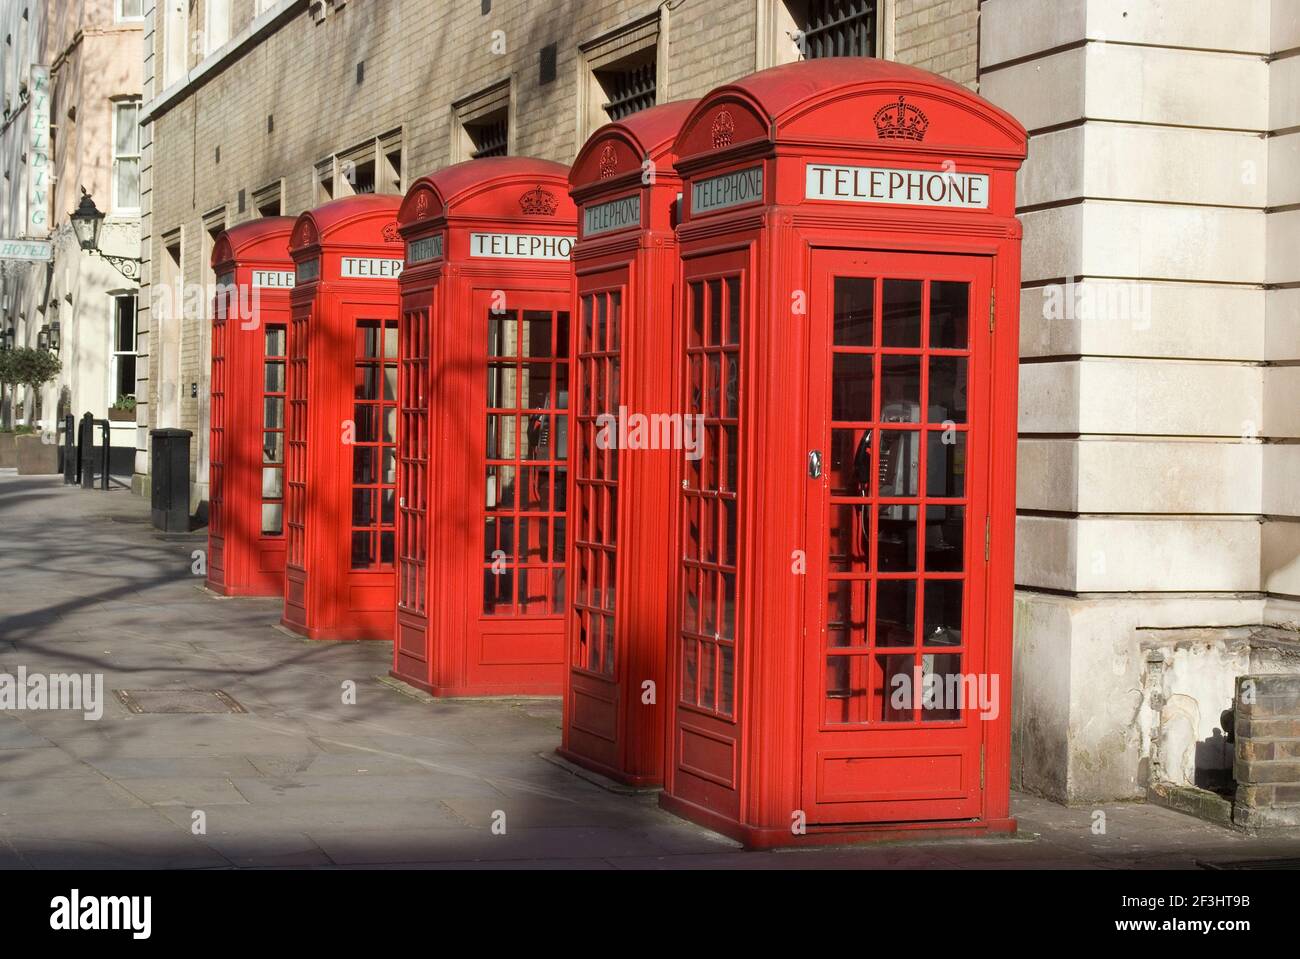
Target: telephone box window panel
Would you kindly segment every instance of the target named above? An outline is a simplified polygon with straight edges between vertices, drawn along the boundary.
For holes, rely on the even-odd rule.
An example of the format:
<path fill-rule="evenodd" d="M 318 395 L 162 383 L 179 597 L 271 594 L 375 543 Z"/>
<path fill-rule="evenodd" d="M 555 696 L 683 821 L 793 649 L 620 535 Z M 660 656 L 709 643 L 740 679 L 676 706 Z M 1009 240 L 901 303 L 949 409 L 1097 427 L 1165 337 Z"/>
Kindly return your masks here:
<path fill-rule="evenodd" d="M 286 337 L 293 272 L 288 243 L 294 220 L 272 216 L 233 227 L 220 234 L 213 247 L 212 266 L 217 281 L 212 324 L 212 365 L 210 407 L 209 542 L 208 587 L 225 595 L 280 596 L 283 592 L 286 547 L 284 533 L 284 446 L 286 406 Z"/>
<path fill-rule="evenodd" d="M 562 756 L 620 782 L 641 786 L 662 783 L 672 682 L 669 673 L 679 643 L 677 578 L 682 559 L 682 519 L 676 496 L 683 478 L 682 456 L 694 457 L 707 446 L 706 427 L 683 403 L 683 332 L 669 323 L 679 268 L 675 228 L 681 184 L 671 149 L 695 100 L 640 108 L 601 128 L 585 143 L 569 174 L 570 192 L 580 209 L 581 234 L 573 252 L 579 314 L 574 333 L 574 546 L 570 553 L 567 661 Z M 695 670 L 707 658 L 711 677 L 731 674 L 734 633 L 702 632 L 698 618 L 689 634 Z M 717 556 L 710 566 L 698 557 L 698 543 L 690 568 L 720 598 L 719 630 L 730 620 L 726 597 L 735 584 Z M 711 352 L 696 344 L 702 376 L 712 361 L 723 371 L 727 349 L 718 337 Z M 733 681 L 715 683 L 706 708 L 731 709 Z M 728 511 L 727 494 L 716 491 L 696 498 L 723 516 Z M 719 443 L 728 426 L 717 412 L 711 422 Z M 692 703 L 700 705 L 702 684 L 695 684 Z M 642 177 L 647 161 L 653 165 L 655 177 Z"/>
<path fill-rule="evenodd" d="M 686 460 L 677 494 L 681 550 L 672 692 L 661 805 L 758 847 L 882 837 L 917 828 L 983 833 L 1015 830 L 1009 811 L 1010 703 L 1020 226 L 1015 216 L 1015 178 L 1026 152 L 1026 132 L 1009 116 L 964 88 L 926 72 L 883 60 L 830 56 L 766 70 L 712 91 L 692 109 L 673 145 L 686 203 L 678 229 L 685 410 L 704 419 L 704 456 Z M 791 832 L 789 809 L 803 810 L 807 829 Z"/>
<path fill-rule="evenodd" d="M 398 414 L 397 605 L 393 675 L 439 696 L 557 694 L 563 682 L 563 625 L 568 593 L 570 382 L 573 273 L 569 257 L 576 233 L 576 212 L 563 189 L 565 168 L 551 162 L 515 157 L 484 157 L 457 164 L 417 181 L 403 200 L 398 227 L 409 253 L 400 282 L 403 318 L 398 362 L 405 375 Z"/>
<path fill-rule="evenodd" d="M 404 269 L 403 249 L 396 225 L 399 198 L 369 194 L 334 200 L 301 216 L 295 226 L 290 247 L 297 269 L 287 341 L 287 407 L 283 442 L 285 450 L 284 516 L 289 535 L 283 625 L 313 639 L 392 639 L 396 605 L 397 509 L 400 350 L 398 278 Z M 281 413 L 268 407 L 268 432 Z M 268 378 L 281 375 L 268 367 Z"/>

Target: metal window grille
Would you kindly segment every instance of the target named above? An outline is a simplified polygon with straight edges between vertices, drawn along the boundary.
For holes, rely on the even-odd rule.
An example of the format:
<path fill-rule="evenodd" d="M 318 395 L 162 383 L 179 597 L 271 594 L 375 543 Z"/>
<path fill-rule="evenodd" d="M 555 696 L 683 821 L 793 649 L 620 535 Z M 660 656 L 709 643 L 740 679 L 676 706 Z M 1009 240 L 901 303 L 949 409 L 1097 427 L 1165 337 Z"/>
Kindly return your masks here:
<path fill-rule="evenodd" d="M 616 121 L 655 105 L 656 99 L 656 65 L 653 60 L 646 64 L 610 74 L 607 88 L 611 99 L 602 106 L 610 119 Z"/>
<path fill-rule="evenodd" d="M 476 148 L 471 152 L 471 157 L 475 159 L 485 157 L 506 156 L 508 146 L 508 130 L 506 118 L 501 119 L 474 126 L 469 129 L 470 136 Z"/>
<path fill-rule="evenodd" d="M 806 59 L 851 56 L 876 56 L 877 7 L 875 0 L 810 0 L 801 45 Z"/>

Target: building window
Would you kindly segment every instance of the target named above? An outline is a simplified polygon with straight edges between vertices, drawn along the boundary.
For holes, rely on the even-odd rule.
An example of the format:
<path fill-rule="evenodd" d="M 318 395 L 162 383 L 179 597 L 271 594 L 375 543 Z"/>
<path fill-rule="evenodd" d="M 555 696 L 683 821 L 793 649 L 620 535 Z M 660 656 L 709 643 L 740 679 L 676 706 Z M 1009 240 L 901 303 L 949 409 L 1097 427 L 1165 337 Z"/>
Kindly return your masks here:
<path fill-rule="evenodd" d="M 188 69 L 188 55 L 189 3 L 176 1 L 165 3 L 163 81 L 163 85 L 167 87 L 184 79 Z"/>
<path fill-rule="evenodd" d="M 230 39 L 230 0 L 205 0 L 205 23 L 202 46 L 205 56 L 219 49 Z"/>
<path fill-rule="evenodd" d="M 136 396 L 136 320 L 137 298 L 135 294 L 114 295 L 114 319 L 111 380 L 113 393 L 110 403 L 124 396 Z"/>
<path fill-rule="evenodd" d="M 278 180 L 254 191 L 252 197 L 253 205 L 259 217 L 271 217 L 283 215 L 283 180 Z"/>
<path fill-rule="evenodd" d="M 143 19 L 143 0 L 116 0 L 115 19 L 119 22 L 139 20 Z"/>
<path fill-rule="evenodd" d="M 117 101 L 113 104 L 113 188 L 112 207 L 114 211 L 138 211 L 140 207 L 140 170 L 141 156 L 139 122 L 141 103 L 139 98 Z"/>
<path fill-rule="evenodd" d="M 400 129 L 380 135 L 352 148 L 319 161 L 316 166 L 316 191 L 318 203 L 351 195 L 375 193 L 394 195 L 404 195 L 405 185 L 403 178 L 403 137 Z"/>
<path fill-rule="evenodd" d="M 483 157 L 508 155 L 513 152 L 511 146 L 511 117 L 512 87 L 510 81 L 506 80 L 452 103 L 453 116 L 451 154 L 452 162 Z"/>
<path fill-rule="evenodd" d="M 580 45 L 580 76 L 585 75 L 585 81 L 579 83 L 579 138 L 583 141 L 605 122 L 617 121 L 668 99 L 665 80 L 660 71 L 661 57 L 660 46 L 667 34 L 662 22 L 668 15 L 666 7 L 662 7 L 654 12 Z"/>
<path fill-rule="evenodd" d="M 894 0 L 758 0 L 758 68 L 806 59 L 851 56 L 888 57 L 892 52 L 892 29 Z"/>

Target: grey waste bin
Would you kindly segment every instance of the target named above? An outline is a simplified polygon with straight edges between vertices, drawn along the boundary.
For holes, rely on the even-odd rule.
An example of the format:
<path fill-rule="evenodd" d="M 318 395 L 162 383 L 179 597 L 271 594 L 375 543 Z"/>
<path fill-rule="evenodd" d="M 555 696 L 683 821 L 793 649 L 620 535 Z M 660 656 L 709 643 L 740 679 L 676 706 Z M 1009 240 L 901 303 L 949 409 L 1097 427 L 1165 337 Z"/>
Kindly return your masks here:
<path fill-rule="evenodd" d="M 169 532 L 188 532 L 190 528 L 189 497 L 189 452 L 192 432 L 184 429 L 164 428 L 151 430 L 152 450 L 151 502 L 152 510 L 152 522 L 155 528 Z"/>

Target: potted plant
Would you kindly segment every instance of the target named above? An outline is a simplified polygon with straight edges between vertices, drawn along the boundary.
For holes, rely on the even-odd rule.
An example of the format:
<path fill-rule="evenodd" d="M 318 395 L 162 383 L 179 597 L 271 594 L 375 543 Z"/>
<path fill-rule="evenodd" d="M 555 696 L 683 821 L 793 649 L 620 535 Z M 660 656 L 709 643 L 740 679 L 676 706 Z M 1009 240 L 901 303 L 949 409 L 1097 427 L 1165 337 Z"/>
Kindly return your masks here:
<path fill-rule="evenodd" d="M 35 391 L 58 375 L 61 365 L 59 358 L 47 350 L 25 347 L 18 347 L 4 351 L 0 366 L 0 380 L 11 387 L 12 395 L 16 396 L 16 387 L 21 385 Z M 16 466 L 20 475 L 54 474 L 58 472 L 57 447 L 53 442 L 47 444 L 31 425 L 14 434 Z"/>
<path fill-rule="evenodd" d="M 121 396 L 108 408 L 108 420 L 115 422 L 129 422 L 134 423 L 136 418 L 136 400 L 135 396 L 127 394 Z"/>

